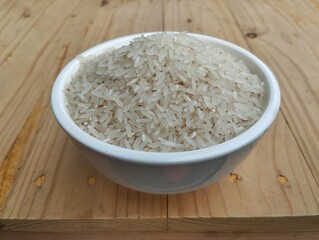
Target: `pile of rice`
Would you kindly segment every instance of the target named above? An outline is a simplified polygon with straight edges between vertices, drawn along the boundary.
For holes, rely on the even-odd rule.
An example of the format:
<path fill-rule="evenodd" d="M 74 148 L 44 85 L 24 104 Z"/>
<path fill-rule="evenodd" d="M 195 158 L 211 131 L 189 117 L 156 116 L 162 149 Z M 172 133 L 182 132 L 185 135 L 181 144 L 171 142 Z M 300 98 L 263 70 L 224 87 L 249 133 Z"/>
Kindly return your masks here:
<path fill-rule="evenodd" d="M 189 35 L 185 33 L 160 33 L 136 38 L 128 45 L 115 50 L 104 53 L 94 57 L 82 58 L 79 70 L 65 89 L 66 105 L 73 120 L 79 127 L 89 134 L 101 140 L 111 144 L 130 149 L 157 152 L 189 151 L 214 145 L 228 140 L 244 131 L 257 121 L 262 113 L 263 83 L 257 76 L 251 73 L 244 63 L 223 50 Z"/>

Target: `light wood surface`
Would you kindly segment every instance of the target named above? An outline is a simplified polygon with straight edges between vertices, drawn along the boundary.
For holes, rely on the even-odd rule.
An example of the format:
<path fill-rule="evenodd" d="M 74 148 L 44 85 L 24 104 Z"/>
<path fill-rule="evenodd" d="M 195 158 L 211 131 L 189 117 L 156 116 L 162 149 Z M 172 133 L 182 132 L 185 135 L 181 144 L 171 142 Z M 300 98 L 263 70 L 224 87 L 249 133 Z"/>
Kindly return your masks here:
<path fill-rule="evenodd" d="M 228 239 L 235 236 L 239 239 L 247 239 L 242 235 L 197 234 L 193 232 L 257 232 L 318 231 L 319 227 L 319 68 L 319 2 L 314 0 L 300 1 L 250 0 L 121 0 L 82 0 L 69 1 L 59 0 L 34 0 L 26 1 L 0 0 L 0 215 L 0 236 L 16 238 L 27 236 L 14 232 L 9 236 L 9 231 L 54 232 L 69 233 L 104 231 L 127 232 L 128 236 L 113 233 L 113 239 L 125 239 L 129 236 L 138 237 L 133 231 L 156 231 L 156 233 L 145 233 L 144 238 L 165 236 L 169 239 L 207 238 Z M 200 33 L 225 39 L 251 51 L 268 64 L 278 78 L 282 92 L 281 110 L 275 123 L 249 157 L 229 176 L 217 183 L 200 190 L 185 194 L 162 196 L 140 193 L 121 187 L 102 176 L 86 162 L 56 122 L 51 112 L 49 98 L 52 85 L 57 74 L 66 63 L 80 52 L 96 44 L 116 37 L 134 33 L 163 30 L 185 31 Z M 302 233 L 295 235 L 286 235 L 287 239 L 298 236 L 310 239 L 315 233 Z M 261 235 L 249 235 L 263 239 L 270 239 L 269 234 Z M 181 233 L 161 233 L 169 230 Z"/>

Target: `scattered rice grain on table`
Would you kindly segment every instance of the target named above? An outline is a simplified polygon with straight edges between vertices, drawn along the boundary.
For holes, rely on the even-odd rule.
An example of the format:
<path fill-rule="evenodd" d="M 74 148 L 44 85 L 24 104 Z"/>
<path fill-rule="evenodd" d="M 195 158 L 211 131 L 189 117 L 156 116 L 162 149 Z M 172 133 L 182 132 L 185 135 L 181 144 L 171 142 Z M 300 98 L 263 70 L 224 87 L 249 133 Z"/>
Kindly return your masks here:
<path fill-rule="evenodd" d="M 252 74 L 243 62 L 221 49 L 185 33 L 160 33 L 136 38 L 128 45 L 112 51 L 107 51 L 95 57 L 81 58 L 80 68 L 71 81 L 65 88 L 66 104 L 72 118 L 79 127 L 89 134 L 103 141 L 125 148 L 146 151 L 166 152 L 187 151 L 203 148 L 227 141 L 244 131 L 257 121 L 262 113 L 263 83 L 256 75 Z"/>

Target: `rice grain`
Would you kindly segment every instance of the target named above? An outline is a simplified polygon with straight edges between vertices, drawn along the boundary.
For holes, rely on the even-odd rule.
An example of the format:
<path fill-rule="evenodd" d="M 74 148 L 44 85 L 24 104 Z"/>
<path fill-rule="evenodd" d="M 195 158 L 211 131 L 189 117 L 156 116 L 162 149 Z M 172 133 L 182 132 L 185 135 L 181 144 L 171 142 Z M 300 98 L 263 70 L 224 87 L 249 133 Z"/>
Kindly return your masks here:
<path fill-rule="evenodd" d="M 160 33 L 136 38 L 127 45 L 115 50 L 105 52 L 95 57 L 80 58 L 80 68 L 64 91 L 66 97 L 65 103 L 74 122 L 85 132 L 105 142 L 130 149 L 146 151 L 188 151 L 206 147 L 226 141 L 240 134 L 256 122 L 263 112 L 262 103 L 264 92 L 263 82 L 255 74 L 251 73 L 243 61 L 234 57 L 222 49 L 184 33 Z"/>

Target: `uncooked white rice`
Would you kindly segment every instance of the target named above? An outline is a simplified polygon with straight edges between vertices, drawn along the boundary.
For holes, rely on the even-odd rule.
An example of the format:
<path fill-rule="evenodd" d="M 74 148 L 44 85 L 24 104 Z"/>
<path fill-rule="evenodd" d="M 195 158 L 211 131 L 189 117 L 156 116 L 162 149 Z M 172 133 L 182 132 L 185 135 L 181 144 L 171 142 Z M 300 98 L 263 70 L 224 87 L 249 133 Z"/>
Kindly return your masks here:
<path fill-rule="evenodd" d="M 263 83 L 257 76 L 251 73 L 244 63 L 223 50 L 189 35 L 185 33 L 161 33 L 135 38 L 129 45 L 93 57 L 81 58 L 80 68 L 71 81 L 65 88 L 66 104 L 70 114 L 76 124 L 87 133 L 103 141 L 125 148 L 145 151 L 168 152 L 193 150 L 214 145 L 230 139 L 244 131 L 257 121 L 262 113 Z"/>

